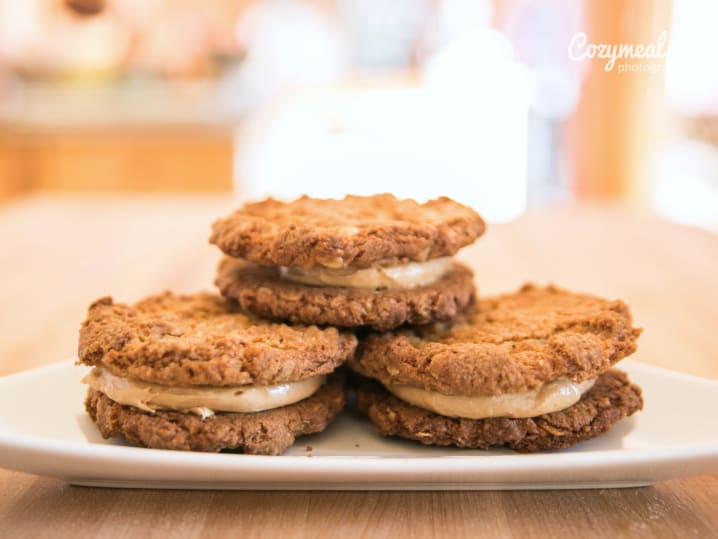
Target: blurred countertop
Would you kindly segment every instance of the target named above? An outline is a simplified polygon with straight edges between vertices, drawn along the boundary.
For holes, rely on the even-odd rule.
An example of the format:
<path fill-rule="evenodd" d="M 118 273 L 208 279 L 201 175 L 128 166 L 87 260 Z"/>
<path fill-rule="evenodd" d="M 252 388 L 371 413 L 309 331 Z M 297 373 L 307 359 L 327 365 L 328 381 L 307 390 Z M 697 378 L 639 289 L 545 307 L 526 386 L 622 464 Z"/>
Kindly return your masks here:
<path fill-rule="evenodd" d="M 0 102 L 0 131 L 4 133 L 28 134 L 50 132 L 72 133 L 76 132 L 113 129 L 195 129 L 226 130 L 235 126 L 244 115 L 244 107 L 238 104 L 214 81 L 200 81 L 170 82 L 159 80 L 136 79 L 121 82 L 45 83 L 17 84 L 5 89 Z"/>

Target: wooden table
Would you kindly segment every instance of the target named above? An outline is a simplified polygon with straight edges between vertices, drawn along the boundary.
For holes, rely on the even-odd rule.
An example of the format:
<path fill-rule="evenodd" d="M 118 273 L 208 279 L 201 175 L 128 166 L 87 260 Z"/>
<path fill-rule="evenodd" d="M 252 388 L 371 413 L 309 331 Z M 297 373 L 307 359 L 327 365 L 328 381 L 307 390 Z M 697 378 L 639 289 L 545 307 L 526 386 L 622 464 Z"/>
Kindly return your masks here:
<path fill-rule="evenodd" d="M 189 537 L 204 535 L 281 536 L 369 536 L 376 537 L 448 535 L 459 537 L 514 535 L 524 537 L 646 536 L 705 537 L 718 535 L 718 474 L 661 482 L 649 488 L 614 490 L 510 492 L 235 492 L 123 490 L 73 487 L 56 480 L 0 470 L 0 537 L 117 536 L 127 535 Z M 0 208 L 0 376 L 74 356 L 78 326 L 90 301 L 107 293 L 124 302 L 167 288 L 185 292 L 211 288 L 218 251 L 206 243 L 210 221 L 232 209 L 232 200 L 213 198 L 63 198 L 37 197 L 19 199 Z M 623 299 L 631 305 L 637 323 L 645 327 L 636 360 L 718 379 L 718 235 L 663 222 L 645 212 L 605 206 L 566 207 L 533 210 L 515 224 L 491 226 L 485 238 L 462 254 L 474 264 L 481 294 L 514 289 L 527 279 L 542 283 L 551 281 L 569 288 Z"/>

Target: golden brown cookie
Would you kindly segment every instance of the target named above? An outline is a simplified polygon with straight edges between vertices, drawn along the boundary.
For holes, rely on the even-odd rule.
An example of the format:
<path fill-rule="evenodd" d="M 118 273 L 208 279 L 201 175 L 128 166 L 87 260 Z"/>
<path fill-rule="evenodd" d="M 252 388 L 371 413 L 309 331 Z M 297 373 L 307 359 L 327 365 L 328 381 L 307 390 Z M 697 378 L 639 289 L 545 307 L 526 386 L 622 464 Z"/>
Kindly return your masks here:
<path fill-rule="evenodd" d="M 80 331 L 79 357 L 81 363 L 96 367 L 82 380 L 90 386 L 85 406 L 104 437 L 121 435 L 131 442 L 154 448 L 217 451 L 226 448 L 239 448 L 249 453 L 279 454 L 292 444 L 296 436 L 322 430 L 341 410 L 345 399 L 341 382 L 335 379 L 326 382 L 324 375 L 330 374 L 354 352 L 357 343 L 356 336 L 334 329 L 273 323 L 242 312 L 236 303 L 214 294 L 179 295 L 165 293 L 147 298 L 133 305 L 117 304 L 110 298 L 102 298 L 91 305 Z"/>
<path fill-rule="evenodd" d="M 348 196 L 340 200 L 303 198 L 290 202 L 282 202 L 271 199 L 246 205 L 228 217 L 214 222 L 210 240 L 229 256 L 244 259 L 263 266 L 286 266 L 306 268 L 321 266 L 332 268 L 368 268 L 378 264 L 393 265 L 423 261 L 455 254 L 459 249 L 474 242 L 485 231 L 485 223 L 478 214 L 471 209 L 445 197 L 420 204 L 413 200 L 401 200 L 388 194 L 366 197 Z"/>
<path fill-rule="evenodd" d="M 391 329 L 404 324 L 423 324 L 433 321 L 450 319 L 470 304 L 474 297 L 473 273 L 464 265 L 455 262 L 451 270 L 434 283 L 413 288 L 360 289 L 343 287 L 323 287 L 311 286 L 282 279 L 276 267 L 263 267 L 237 259 L 225 258 L 220 265 L 215 283 L 223 295 L 239 302 L 243 308 L 258 315 L 300 323 L 321 324 L 343 327 L 370 326 L 379 330 Z"/>
<path fill-rule="evenodd" d="M 500 418 L 471 419 L 443 416 L 409 404 L 395 397 L 378 383 L 365 379 L 357 390 L 357 403 L 360 410 L 369 417 L 380 433 L 419 441 L 424 444 L 444 446 L 453 445 L 464 448 L 476 448 L 507 447 L 522 452 L 565 448 L 598 436 L 609 430 L 616 422 L 642 409 L 643 401 L 640 388 L 630 383 L 625 373 L 617 370 L 610 370 L 598 378 L 593 387 L 583 395 L 580 401 L 567 409 L 530 418 Z"/>
<path fill-rule="evenodd" d="M 146 412 L 133 407 L 117 404 L 101 393 L 90 389 L 85 404 L 86 410 L 95 422 L 104 438 L 122 436 L 130 442 L 152 448 L 215 452 L 224 449 L 241 449 L 244 453 L 272 455 L 280 454 L 293 444 L 297 436 L 319 432 L 325 429 L 345 406 L 345 395 L 340 380 L 331 380 L 310 397 L 291 405 L 256 413 L 220 413 L 204 419 L 192 414 L 169 411 Z"/>
<path fill-rule="evenodd" d="M 485 396 L 536 390 L 545 383 L 563 377 L 579 382 L 593 378 L 636 350 L 636 341 L 642 330 L 633 327 L 629 308 L 621 301 L 611 301 L 588 295 L 573 293 L 551 286 L 545 288 L 527 285 L 515 293 L 482 299 L 451 322 L 369 336 L 361 342 L 360 352 L 349 362 L 352 369 L 365 376 L 377 379 L 384 384 L 405 384 L 448 395 Z"/>
<path fill-rule="evenodd" d="M 353 354 L 357 341 L 353 334 L 341 332 L 334 328 L 319 328 L 315 326 L 293 326 L 267 321 L 245 313 L 234 303 L 214 294 L 179 295 L 164 293 L 143 300 L 133 305 L 114 303 L 111 298 L 102 298 L 91 305 L 80 330 L 79 361 L 86 365 L 103 367 L 118 376 L 171 386 L 224 386 L 254 384 L 269 385 L 296 381 L 331 372 Z"/>

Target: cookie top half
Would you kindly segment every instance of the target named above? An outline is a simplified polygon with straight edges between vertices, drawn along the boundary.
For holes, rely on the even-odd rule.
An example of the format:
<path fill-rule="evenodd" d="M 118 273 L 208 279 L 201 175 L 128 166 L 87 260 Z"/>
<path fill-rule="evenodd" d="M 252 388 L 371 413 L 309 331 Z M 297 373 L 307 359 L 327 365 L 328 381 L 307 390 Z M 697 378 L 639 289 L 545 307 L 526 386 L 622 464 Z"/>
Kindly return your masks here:
<path fill-rule="evenodd" d="M 594 378 L 624 357 L 634 352 L 642 329 L 634 328 L 628 307 L 621 300 L 611 301 L 588 295 L 571 293 L 553 286 L 539 287 L 529 284 L 512 294 L 483 298 L 452 321 L 389 333 L 370 335 L 363 341 L 355 359 L 350 360 L 350 366 L 359 373 L 379 380 L 385 385 L 405 384 L 448 395 L 485 396 L 536 390 L 546 383 L 564 377 L 578 382 Z"/>
<path fill-rule="evenodd" d="M 322 266 L 330 268 L 368 268 L 378 264 L 390 265 L 424 261 L 454 254 L 461 248 L 474 242 L 485 231 L 485 223 L 475 211 L 446 197 L 437 198 L 422 204 L 410 199 L 398 199 L 389 193 L 371 196 L 348 196 L 342 199 L 315 199 L 304 196 L 292 202 L 281 202 L 270 198 L 260 202 L 247 204 L 231 215 L 214 223 L 210 240 L 229 256 L 245 259 L 260 265 L 311 268 Z"/>
<path fill-rule="evenodd" d="M 236 304 L 214 294 L 177 295 L 168 292 L 149 297 L 133 305 L 118 303 L 107 297 L 95 301 L 89 308 L 87 317 L 80 329 L 78 357 L 81 364 L 103 367 L 118 376 L 171 386 L 205 385 L 218 386 L 255 384 L 267 385 L 298 381 L 331 372 L 353 354 L 357 343 L 355 336 L 335 329 L 312 326 L 295 326 L 267 321 L 244 313 Z"/>

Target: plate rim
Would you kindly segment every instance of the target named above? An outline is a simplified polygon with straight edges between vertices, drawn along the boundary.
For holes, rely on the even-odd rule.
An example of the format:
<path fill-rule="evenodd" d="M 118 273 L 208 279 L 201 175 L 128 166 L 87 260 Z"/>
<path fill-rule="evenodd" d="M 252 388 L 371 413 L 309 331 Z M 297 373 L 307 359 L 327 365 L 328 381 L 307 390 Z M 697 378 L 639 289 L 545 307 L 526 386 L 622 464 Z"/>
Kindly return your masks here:
<path fill-rule="evenodd" d="M 195 472 L 231 470 L 234 474 L 246 471 L 278 477 L 283 474 L 300 475 L 299 483 L 308 485 L 305 476 L 323 472 L 315 485 L 334 483 L 332 474 L 358 478 L 369 470 L 374 475 L 412 473 L 414 481 L 406 483 L 405 488 L 410 488 L 436 474 L 454 474 L 465 471 L 470 464 L 473 472 L 510 473 L 518 474 L 534 471 L 539 467 L 545 472 L 565 469 L 566 454 L 560 451 L 529 454 L 481 455 L 388 456 L 368 455 L 316 455 L 311 458 L 301 455 L 287 455 L 271 456 L 162 450 L 120 445 L 58 440 L 18 433 L 0 424 L 0 448 L 5 456 L 24 453 L 66 461 L 76 459 L 96 465 L 137 463 L 141 467 L 150 466 L 160 471 L 166 471 L 189 465 Z M 703 461 L 709 467 L 705 472 L 718 471 L 718 439 L 679 446 L 655 448 L 629 448 L 605 449 L 571 453 L 571 470 L 580 473 L 595 470 L 597 466 L 637 467 L 642 470 L 647 463 L 657 466 L 671 466 L 690 461 L 694 468 Z M 718 381 L 629 360 L 623 364 L 629 371 L 682 378 L 685 382 L 705 384 L 718 390 Z M 75 357 L 0 377 L 0 387 L 11 378 L 13 383 L 40 373 L 66 369 L 76 363 Z M 89 474 L 86 478 L 78 478 L 74 483 L 97 484 L 127 483 L 126 480 Z M 26 472 L 27 467 L 7 467 L 4 456 L 0 467 Z M 631 480 L 631 484 L 650 484 L 651 480 Z M 431 482 L 438 487 L 445 482 L 440 478 Z M 609 479 L 604 483 L 619 486 L 615 479 Z M 179 482 L 190 484 L 198 482 L 177 478 Z M 133 481 L 134 486 L 141 486 L 143 479 Z M 480 483 L 466 483 L 481 487 Z M 52 474 L 59 478 L 63 474 Z"/>

